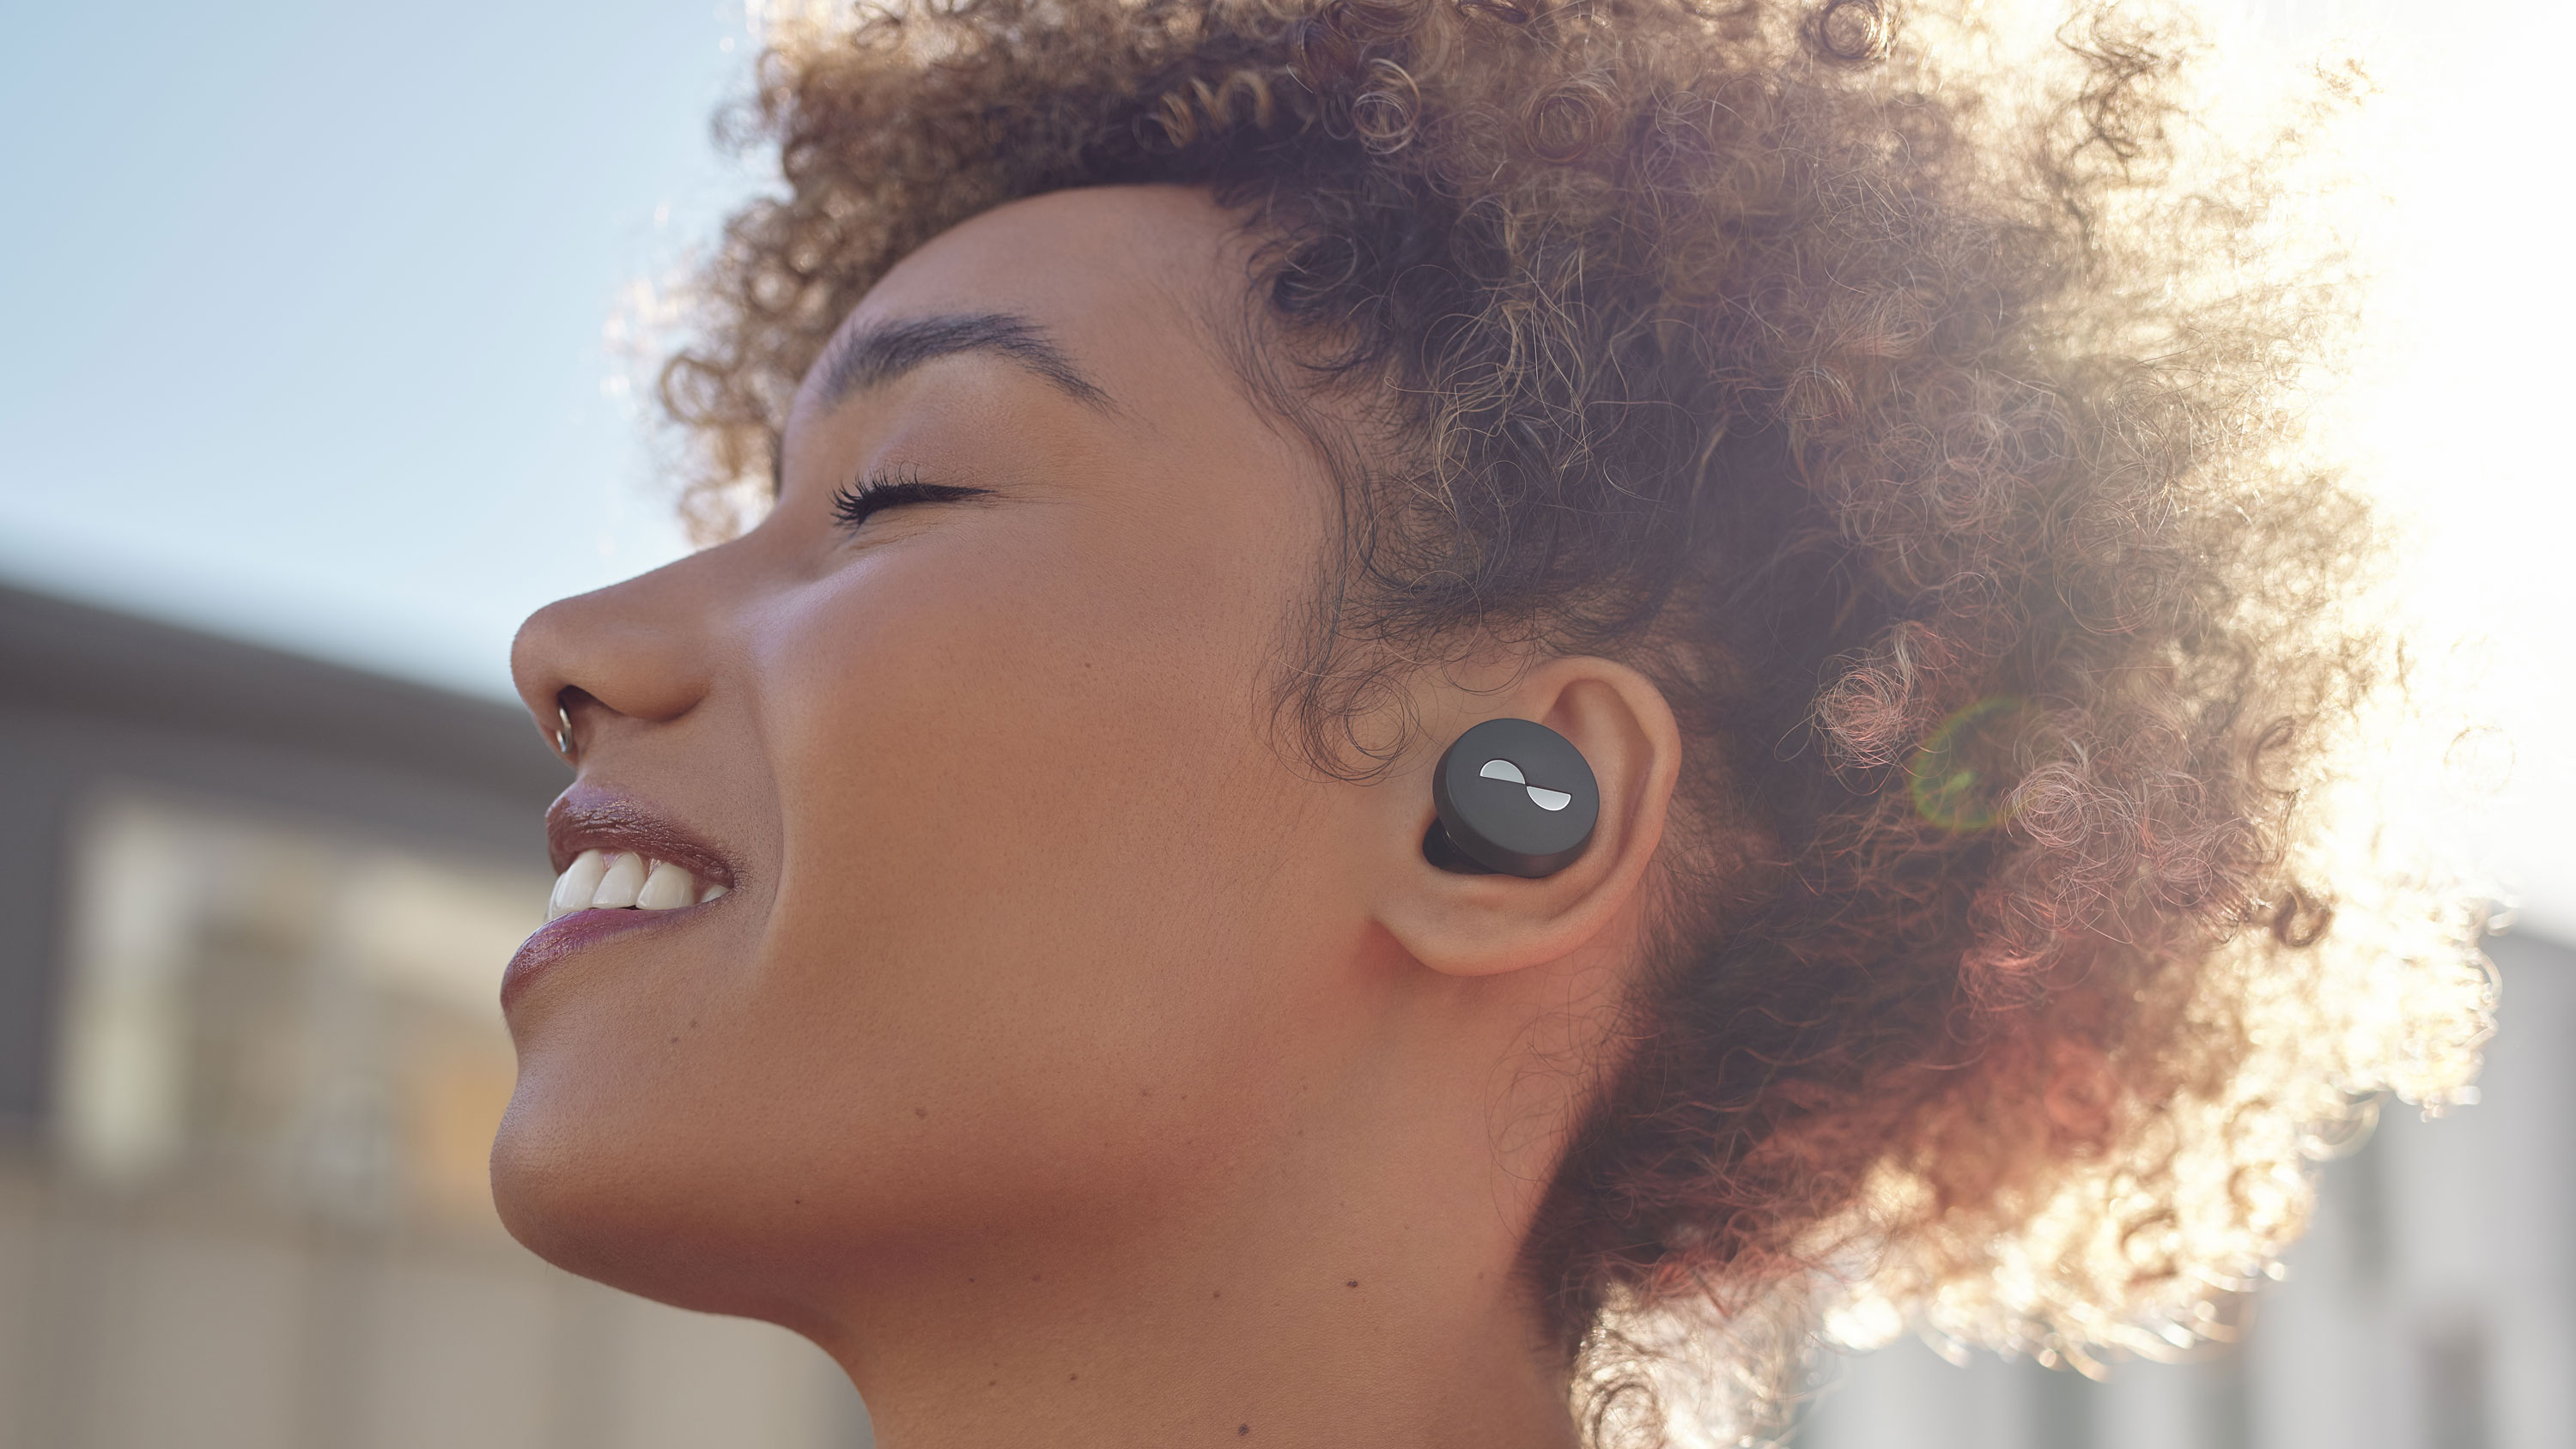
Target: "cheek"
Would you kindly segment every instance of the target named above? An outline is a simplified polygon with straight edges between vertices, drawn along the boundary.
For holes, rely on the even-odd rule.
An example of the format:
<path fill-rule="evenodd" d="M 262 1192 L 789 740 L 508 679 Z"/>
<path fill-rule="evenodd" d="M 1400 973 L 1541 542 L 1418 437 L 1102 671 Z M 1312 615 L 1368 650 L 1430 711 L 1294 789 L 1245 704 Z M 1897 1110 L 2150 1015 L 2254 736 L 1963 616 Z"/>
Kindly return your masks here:
<path fill-rule="evenodd" d="M 1319 1006 L 1321 941 L 1351 926 L 1314 911 L 1296 859 L 1316 791 L 1274 751 L 1266 689 L 1279 605 L 1240 587 L 1035 536 L 1016 558 L 1009 528 L 981 530 L 973 557 L 940 569 L 929 544 L 811 605 L 763 667 L 775 713 L 764 724 L 783 784 L 784 858 L 770 929 L 745 1008 L 764 1063 L 798 1063 L 807 1100 L 829 1100 L 814 1126 L 876 1142 L 864 1195 L 882 1212 L 904 1200 L 950 1215 L 981 1194 L 998 1210 L 1170 1178 L 1163 1156 L 1185 1143 L 1210 1168 L 1226 1157 L 1210 1123 L 1251 1125 L 1276 1108 L 1284 1057 L 1241 1050 Z"/>

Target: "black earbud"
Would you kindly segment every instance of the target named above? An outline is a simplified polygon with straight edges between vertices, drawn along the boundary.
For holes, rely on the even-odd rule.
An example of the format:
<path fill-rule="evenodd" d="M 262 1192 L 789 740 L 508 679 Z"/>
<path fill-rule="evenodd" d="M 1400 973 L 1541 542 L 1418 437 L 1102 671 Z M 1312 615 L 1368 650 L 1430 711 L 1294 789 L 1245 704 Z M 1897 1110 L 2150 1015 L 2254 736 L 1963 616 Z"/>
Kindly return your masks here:
<path fill-rule="evenodd" d="M 1598 785 L 1588 763 L 1568 739 L 1541 724 L 1521 719 L 1494 719 L 1468 729 L 1445 751 L 1434 773 L 1433 795 L 1437 816 L 1422 844 L 1426 860 L 1443 869 L 1465 873 L 1504 873 L 1533 879 L 1551 874 L 1578 858 L 1592 835 L 1599 813 Z"/>

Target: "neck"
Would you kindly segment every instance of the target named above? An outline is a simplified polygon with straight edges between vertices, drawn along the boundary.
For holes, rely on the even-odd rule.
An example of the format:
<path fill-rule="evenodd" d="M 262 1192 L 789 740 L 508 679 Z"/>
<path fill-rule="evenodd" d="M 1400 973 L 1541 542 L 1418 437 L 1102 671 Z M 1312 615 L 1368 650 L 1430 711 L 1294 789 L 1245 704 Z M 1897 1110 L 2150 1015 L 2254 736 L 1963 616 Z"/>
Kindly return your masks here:
<path fill-rule="evenodd" d="M 1098 1233 L 1072 1226 L 872 1256 L 817 1338 L 854 1379 L 885 1449 L 977 1449 L 1042 1443 L 1054 1449 L 1148 1449 L 1215 1444 L 1565 1449 L 1574 1444 L 1566 1370 L 1542 1341 L 1530 1295 L 1511 1269 L 1527 1215 L 1450 1162 L 1417 1160 L 1365 1183 L 1316 1152 L 1247 1183 L 1226 1202 L 1148 1207 Z M 1468 1179 L 1480 1184 L 1471 1201 L 1435 1188 Z"/>
<path fill-rule="evenodd" d="M 1601 1052 L 1585 1024 L 1613 974 L 1576 960 L 1557 970 L 1475 981 L 1390 971 L 1406 988 L 1365 1015 L 1372 1028 L 1271 1066 L 1277 1089 L 1203 1100 L 1164 1122 L 1133 1171 L 1075 1173 L 1070 1192 L 1003 1220 L 904 1233 L 836 1271 L 797 1327 L 838 1359 L 864 1397 L 884 1449 L 1150 1449 L 1227 1444 L 1373 1449 L 1575 1449 L 1569 1368 L 1546 1334 L 1519 1256 Z"/>

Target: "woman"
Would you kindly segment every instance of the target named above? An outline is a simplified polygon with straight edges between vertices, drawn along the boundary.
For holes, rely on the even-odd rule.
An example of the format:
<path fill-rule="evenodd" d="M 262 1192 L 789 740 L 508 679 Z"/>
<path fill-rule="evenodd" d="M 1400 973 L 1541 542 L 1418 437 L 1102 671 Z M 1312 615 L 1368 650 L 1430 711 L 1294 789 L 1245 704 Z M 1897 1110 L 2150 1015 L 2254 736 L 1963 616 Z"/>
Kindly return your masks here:
<path fill-rule="evenodd" d="M 514 960 L 504 993 L 522 1075 L 493 1163 L 512 1232 L 565 1268 L 671 1303 L 774 1320 L 814 1339 L 852 1374 L 887 1445 L 1548 1445 L 1755 1432 L 1776 1418 L 1811 1321 L 1866 1342 L 1911 1323 L 2063 1362 L 2210 1332 L 2212 1298 L 2267 1266 L 2306 1209 L 2302 1137 L 2384 1086 L 2436 1105 L 2470 1073 L 2488 1005 L 2465 914 L 2427 878 L 2347 846 L 2327 808 L 2394 655 L 2345 605 L 2374 566 L 2368 515 L 2302 448 L 2303 397 L 2342 295 L 2282 246 L 2289 142 L 2231 166 L 2190 120 L 2188 46 L 2114 16 L 1991 30 L 1857 2 L 1705 8 L 1688 0 L 968 0 L 781 36 L 764 64 L 757 123 L 780 144 L 788 190 L 735 219 L 665 396 L 703 448 L 697 516 L 726 541 L 651 575 L 541 611 L 517 642 L 519 687 L 580 776 L 550 816 L 559 915 Z M 1589 836 L 1539 869 L 1488 871 L 1433 787 L 1452 742 L 1488 720 L 1534 721 L 1579 753 L 1599 796 Z"/>

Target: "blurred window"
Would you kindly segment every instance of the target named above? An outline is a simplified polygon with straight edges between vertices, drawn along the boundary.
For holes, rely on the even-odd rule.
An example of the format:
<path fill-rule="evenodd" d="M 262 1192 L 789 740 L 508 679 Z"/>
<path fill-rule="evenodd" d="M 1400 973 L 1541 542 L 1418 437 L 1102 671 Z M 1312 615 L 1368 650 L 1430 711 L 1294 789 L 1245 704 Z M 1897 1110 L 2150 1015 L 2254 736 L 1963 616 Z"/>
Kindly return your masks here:
<path fill-rule="evenodd" d="M 76 827 L 56 1124 L 69 1164 L 96 1184 L 141 1192 L 167 1187 L 343 1220 L 492 1225 L 485 1155 L 514 1083 L 514 1060 L 495 1000 L 501 965 L 542 916 L 544 877 L 216 802 L 121 790 L 92 800 Z"/>

